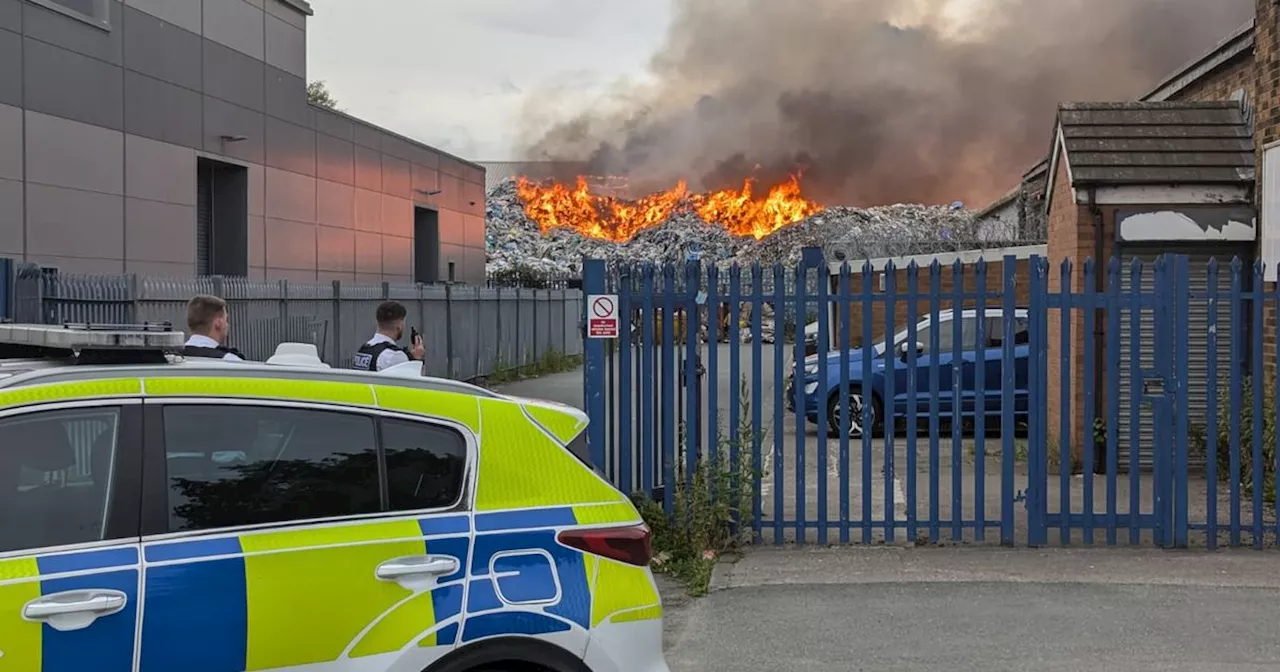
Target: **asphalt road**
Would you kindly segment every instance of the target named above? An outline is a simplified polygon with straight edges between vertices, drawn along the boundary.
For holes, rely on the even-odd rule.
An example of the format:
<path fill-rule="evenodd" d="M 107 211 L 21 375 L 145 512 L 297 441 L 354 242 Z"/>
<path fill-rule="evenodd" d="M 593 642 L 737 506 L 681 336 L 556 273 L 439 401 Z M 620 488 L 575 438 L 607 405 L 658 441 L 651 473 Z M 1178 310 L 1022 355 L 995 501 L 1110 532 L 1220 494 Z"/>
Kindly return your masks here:
<path fill-rule="evenodd" d="M 1044 549 L 977 547 L 787 547 L 754 547 L 737 563 L 719 565 L 709 596 L 691 601 L 669 582 L 660 581 L 664 597 L 667 658 L 673 672 L 742 672 L 787 670 L 1022 671 L 1026 670 L 1124 672 L 1259 671 L 1280 669 L 1280 646 L 1274 606 L 1280 599 L 1280 580 L 1274 552 L 1169 552 L 1140 548 Z M 582 373 L 578 371 L 514 383 L 502 391 L 582 406 Z M 784 504 L 788 516 L 796 509 L 793 469 L 795 424 L 784 421 Z M 879 439 L 873 459 L 874 517 L 884 516 L 883 442 Z M 811 426 L 806 433 L 807 469 L 814 470 L 819 443 Z M 965 466 L 966 513 L 971 512 L 972 466 Z M 850 472 L 856 506 L 861 471 L 856 460 Z M 950 491 L 946 477 L 939 495 L 946 512 Z M 1068 479 L 1076 503 L 1084 479 Z M 1058 502 L 1058 478 L 1050 479 L 1050 502 Z M 896 462 L 903 465 L 901 438 L 895 444 Z M 720 381 L 721 399 L 727 399 L 728 379 Z M 766 512 L 776 495 L 764 492 Z M 988 516 L 998 515 L 998 502 L 988 506 Z M 998 496 L 998 488 L 989 483 L 987 497 Z M 897 509 L 902 502 L 891 496 L 887 504 Z M 811 486 L 805 496 L 812 516 Z M 999 473 L 997 462 L 986 473 Z M 807 483 L 819 480 L 811 471 Z"/>
<path fill-rule="evenodd" d="M 1280 640 L 1275 635 L 1274 603 L 1280 598 L 1280 583 L 1274 576 L 1275 554 L 1250 552 L 1215 554 L 1103 549 L 1084 551 L 966 548 L 942 549 L 788 549 L 753 551 L 736 565 L 720 565 L 710 596 L 668 608 L 667 658 L 673 672 L 740 672 L 788 670 L 1022 671 L 1027 669 L 1114 672 L 1275 670 L 1280 666 Z"/>

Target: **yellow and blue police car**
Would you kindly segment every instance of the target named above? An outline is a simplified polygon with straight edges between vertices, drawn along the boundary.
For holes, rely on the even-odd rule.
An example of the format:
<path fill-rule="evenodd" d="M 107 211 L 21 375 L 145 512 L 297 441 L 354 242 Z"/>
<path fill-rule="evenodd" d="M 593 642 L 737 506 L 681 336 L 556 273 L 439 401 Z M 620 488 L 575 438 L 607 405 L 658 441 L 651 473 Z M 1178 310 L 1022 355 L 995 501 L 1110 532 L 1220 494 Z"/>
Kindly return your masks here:
<path fill-rule="evenodd" d="M 649 531 L 629 500 L 594 471 L 584 451 L 587 418 L 577 409 L 502 395 L 458 382 L 428 378 L 408 369 L 376 373 L 330 369 L 319 362 L 313 346 L 286 343 L 266 364 L 180 358 L 183 334 L 162 326 L 0 325 L 0 672 L 224 672 L 277 669 L 356 672 L 668 672 L 662 653 L 662 607 L 650 569 Z"/>

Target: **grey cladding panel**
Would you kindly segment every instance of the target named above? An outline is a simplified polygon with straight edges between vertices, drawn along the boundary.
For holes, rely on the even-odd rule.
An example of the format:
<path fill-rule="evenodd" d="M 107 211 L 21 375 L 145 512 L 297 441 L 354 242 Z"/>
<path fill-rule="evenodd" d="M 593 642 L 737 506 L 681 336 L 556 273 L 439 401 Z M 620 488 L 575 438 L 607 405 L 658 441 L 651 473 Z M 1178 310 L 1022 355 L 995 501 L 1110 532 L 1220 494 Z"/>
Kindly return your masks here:
<path fill-rule="evenodd" d="M 266 62 L 271 65 L 300 77 L 306 77 L 306 35 L 304 31 L 273 16 L 267 16 L 265 20 L 266 28 Z"/>
<path fill-rule="evenodd" d="M 141 10 L 166 22 L 185 29 L 197 35 L 201 33 L 203 20 L 202 13 L 202 0 L 126 0 L 126 5 Z"/>
<path fill-rule="evenodd" d="M 126 26 L 124 44 L 124 60 L 126 68 L 199 92 L 202 85 L 202 40 L 200 36 L 141 11 L 126 7 Z"/>
<path fill-rule="evenodd" d="M 204 137 L 203 148 L 207 151 L 258 164 L 263 163 L 265 140 L 264 115 L 217 99 L 206 96 L 204 100 Z M 220 136 L 243 136 L 243 140 L 232 142 L 223 141 Z"/>
<path fill-rule="evenodd" d="M 351 141 L 353 136 L 353 125 L 350 120 L 336 113 L 310 106 L 314 112 L 316 130 L 342 140 Z"/>
<path fill-rule="evenodd" d="M 358 144 L 369 148 L 381 150 L 381 141 L 384 134 L 381 130 L 364 123 L 353 123 L 354 141 Z"/>
<path fill-rule="evenodd" d="M 123 87 L 120 67 L 30 38 L 24 38 L 24 78 L 25 102 L 27 109 L 118 130 L 123 128 Z M 58 86 L 50 86 L 49 82 L 57 82 Z"/>
<path fill-rule="evenodd" d="M 24 174 L 23 136 L 24 131 L 23 112 L 19 107 L 0 105 L 0 179 L 23 180 Z"/>
<path fill-rule="evenodd" d="M 284 2 L 280 0 L 263 0 L 262 3 L 267 13 L 282 20 L 300 29 L 305 29 L 307 15 L 300 11 L 291 3 Z"/>
<path fill-rule="evenodd" d="M 358 144 L 355 148 L 355 178 L 356 186 L 373 191 L 380 192 L 382 188 L 381 161 L 381 154 L 377 151 Z"/>
<path fill-rule="evenodd" d="M 307 102 L 306 81 L 269 65 L 265 67 L 266 87 L 266 112 L 270 115 L 309 128 L 314 128 L 316 114 Z"/>
<path fill-rule="evenodd" d="M 21 32 L 22 22 L 22 9 L 21 4 L 22 0 L 0 0 L 0 29 L 5 29 L 16 32 Z"/>
<path fill-rule="evenodd" d="M 317 133 L 317 174 L 320 178 L 334 182 L 349 185 L 354 184 L 354 163 L 353 144 L 348 141 L 338 139 L 323 133 Z"/>
<path fill-rule="evenodd" d="M 205 37 L 261 61 L 264 55 L 263 10 L 241 0 L 211 0 L 203 3 L 203 33 Z"/>
<path fill-rule="evenodd" d="M 25 35 L 29 37 L 116 65 L 123 64 L 122 33 L 121 26 L 122 4 L 112 1 L 110 5 L 110 18 L 114 28 L 105 31 L 100 27 L 72 19 L 63 14 L 32 3 L 26 5 L 23 17 Z M 65 2 L 68 7 L 80 11 L 87 9 L 92 13 L 94 4 L 93 0 L 76 0 Z"/>
<path fill-rule="evenodd" d="M 22 104 L 22 82 L 23 68 L 22 37 L 18 34 L 0 28 L 0 104 L 7 104 L 17 106 Z"/>
<path fill-rule="evenodd" d="M 266 164 L 275 167 L 310 176 L 314 176 L 316 172 L 316 133 L 312 130 L 270 117 L 266 117 Z"/>
<path fill-rule="evenodd" d="M 125 72 L 125 130 L 129 133 L 170 143 L 195 148 L 204 148 L 202 125 L 203 117 L 202 97 L 199 93 L 130 71 Z"/>
<path fill-rule="evenodd" d="M 204 94 L 241 106 L 258 111 L 264 110 L 264 66 L 263 62 L 212 41 L 205 40 L 203 49 L 204 59 Z M 223 0 L 239 2 L 243 0 Z"/>

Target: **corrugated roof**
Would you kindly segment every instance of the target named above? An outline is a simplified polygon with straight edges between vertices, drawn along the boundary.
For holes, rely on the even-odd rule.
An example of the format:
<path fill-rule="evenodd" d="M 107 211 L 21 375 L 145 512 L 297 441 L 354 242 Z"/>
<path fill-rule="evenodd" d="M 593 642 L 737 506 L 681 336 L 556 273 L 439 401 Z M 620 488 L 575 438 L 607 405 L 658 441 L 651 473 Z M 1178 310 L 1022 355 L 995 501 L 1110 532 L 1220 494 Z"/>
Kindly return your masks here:
<path fill-rule="evenodd" d="M 1230 101 L 1198 103 L 1178 102 L 1071 103 L 1060 105 L 1058 119 L 1061 136 L 1074 186 L 1097 184 L 1233 184 L 1254 182 L 1255 170 L 1254 144 L 1251 130 L 1239 105 Z"/>

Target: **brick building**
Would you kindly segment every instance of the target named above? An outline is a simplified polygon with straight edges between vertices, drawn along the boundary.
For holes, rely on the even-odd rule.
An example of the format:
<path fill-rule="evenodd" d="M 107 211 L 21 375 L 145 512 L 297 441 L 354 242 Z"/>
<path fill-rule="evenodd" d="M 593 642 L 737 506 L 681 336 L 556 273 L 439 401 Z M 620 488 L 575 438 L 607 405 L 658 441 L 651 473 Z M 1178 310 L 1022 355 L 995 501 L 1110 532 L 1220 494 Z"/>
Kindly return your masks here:
<path fill-rule="evenodd" d="M 1085 257 L 1153 259 L 1159 252 L 1173 250 L 1189 255 L 1193 282 L 1204 288 L 1207 257 L 1266 263 L 1268 284 L 1275 281 L 1274 269 L 1280 261 L 1280 53 L 1280 9 L 1274 0 L 1258 0 L 1254 19 L 1225 37 L 1205 53 L 1174 72 L 1134 104 L 1071 104 L 1060 108 L 1054 139 L 1053 174 L 1046 193 L 1050 257 L 1055 264 L 1050 281 L 1054 291 L 1060 289 L 1056 263 L 1069 258 L 1078 265 Z M 1059 380 L 1071 384 L 1072 445 L 1078 456 L 1083 432 L 1083 361 L 1072 357 L 1069 373 L 1061 371 L 1057 359 L 1059 345 L 1054 342 L 1050 356 L 1050 389 L 1059 389 Z M 1105 326 L 1089 336 L 1083 333 L 1083 316 L 1077 312 L 1066 326 L 1056 313 L 1050 317 L 1051 334 L 1069 325 L 1073 353 L 1082 353 L 1084 338 L 1105 339 Z M 1276 313 L 1269 303 L 1264 316 L 1264 357 L 1268 372 L 1275 371 Z M 1189 343 L 1193 396 L 1206 375 L 1197 367 L 1196 352 L 1204 353 L 1203 344 Z M 1050 436 L 1059 435 L 1062 402 L 1050 395 Z M 1122 424 L 1127 421 L 1127 362 L 1122 368 Z M 1093 395 L 1102 418 L 1105 400 L 1100 386 Z M 1220 371 L 1233 364 L 1230 353 L 1219 352 Z M 1190 319 L 1202 317 L 1207 307 L 1192 305 Z M 1074 291 L 1083 289 L 1083 277 L 1076 271 Z M 1126 236 L 1126 221 L 1142 223 Z M 1192 321 L 1192 339 L 1202 338 Z M 1096 199 L 1100 188 L 1107 194 L 1101 203 Z M 1145 414 L 1139 421 L 1147 432 Z M 1122 425 L 1121 442 L 1128 443 Z"/>

